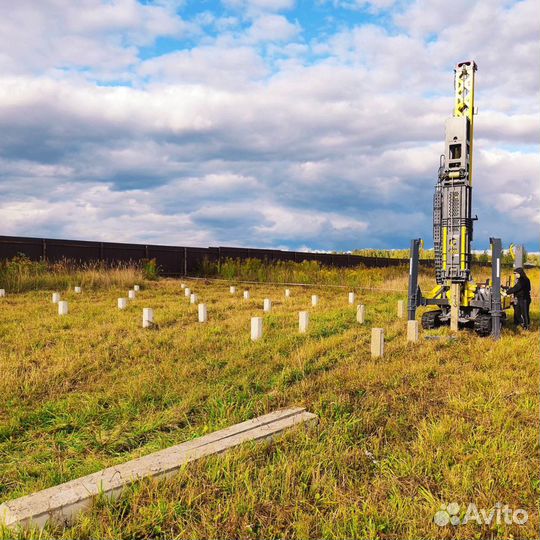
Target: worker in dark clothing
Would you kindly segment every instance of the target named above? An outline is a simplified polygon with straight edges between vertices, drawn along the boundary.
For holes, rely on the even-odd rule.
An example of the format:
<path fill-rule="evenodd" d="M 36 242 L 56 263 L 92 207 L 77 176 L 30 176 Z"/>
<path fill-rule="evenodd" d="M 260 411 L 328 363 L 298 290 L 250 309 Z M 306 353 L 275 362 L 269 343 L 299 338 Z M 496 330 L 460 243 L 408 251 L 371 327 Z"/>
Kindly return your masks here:
<path fill-rule="evenodd" d="M 531 301 L 531 285 L 529 279 L 522 268 L 515 268 L 514 273 L 517 279 L 515 285 L 506 290 L 507 294 L 513 294 L 515 299 L 514 306 L 515 322 L 522 325 L 526 329 L 529 327 L 530 323 L 529 309 Z"/>

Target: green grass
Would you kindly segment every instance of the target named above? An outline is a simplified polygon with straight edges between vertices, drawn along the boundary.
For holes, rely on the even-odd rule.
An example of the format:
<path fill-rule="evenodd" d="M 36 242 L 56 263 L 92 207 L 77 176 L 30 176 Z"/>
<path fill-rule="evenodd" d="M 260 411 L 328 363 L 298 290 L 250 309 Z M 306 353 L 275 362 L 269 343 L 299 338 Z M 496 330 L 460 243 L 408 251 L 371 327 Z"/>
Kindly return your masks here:
<path fill-rule="evenodd" d="M 464 331 L 450 342 L 448 328 L 433 331 L 444 339 L 406 344 L 405 321 L 396 319 L 396 302 L 405 293 L 357 290 L 358 301 L 366 304 L 366 325 L 355 322 L 355 308 L 347 304 L 347 290 L 314 286 L 293 288 L 293 297 L 285 301 L 282 286 L 252 285 L 250 301 L 229 294 L 227 283 L 186 281 L 208 305 L 209 324 L 197 324 L 196 307 L 189 305 L 176 280 L 145 281 L 142 292 L 124 313 L 116 309 L 116 297 L 127 295 L 127 282 L 85 288 L 80 296 L 63 289 L 63 297 L 69 301 L 70 315 L 60 318 L 50 300 L 51 288 L 27 291 L 1 298 L 0 407 L 0 502 L 42 489 L 213 431 L 281 407 L 300 405 L 320 416 L 317 428 L 292 431 L 270 442 L 244 445 L 236 450 L 189 465 L 169 481 L 136 483 L 115 502 L 100 500 L 69 528 L 49 527 L 43 532 L 20 532 L 20 537 L 67 538 L 534 538 L 538 537 L 538 379 L 538 304 L 532 303 L 533 331 L 526 333 L 508 327 L 498 343 Z M 455 501 L 488 509 L 499 501 L 530 512 L 527 525 L 436 527 L 432 517 L 442 503 Z M 356 284 L 400 290 L 406 287 L 405 271 L 372 269 L 357 271 Z M 273 313 L 264 316 L 264 338 L 255 344 L 249 340 L 250 316 L 262 315 L 262 299 L 273 298 Z M 368 352 L 372 325 L 386 328 L 385 358 L 374 360 Z M 154 307 L 156 329 L 141 329 L 142 307 Z M 298 310 L 310 310 L 310 329 L 307 335 L 298 334 Z M 311 293 L 320 295 L 320 306 L 310 308 Z M 423 290 L 431 282 L 428 274 L 422 275 Z M 536 270 L 531 275 L 537 291 L 539 276 Z M 0 537 L 11 538 L 14 533 L 3 530 Z"/>

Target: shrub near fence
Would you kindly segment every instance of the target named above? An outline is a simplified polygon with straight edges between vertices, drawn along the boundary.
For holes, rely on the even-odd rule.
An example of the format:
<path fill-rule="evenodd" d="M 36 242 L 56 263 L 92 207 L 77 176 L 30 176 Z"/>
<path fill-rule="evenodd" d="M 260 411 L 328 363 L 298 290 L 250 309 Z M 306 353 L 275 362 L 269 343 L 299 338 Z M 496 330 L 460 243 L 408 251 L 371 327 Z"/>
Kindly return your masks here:
<path fill-rule="evenodd" d="M 18 255 L 23 254 L 32 261 L 46 260 L 52 262 L 67 260 L 80 264 L 98 261 L 113 265 L 121 263 L 138 263 L 155 259 L 160 274 L 168 276 L 201 274 L 205 266 L 220 265 L 229 260 L 257 260 L 269 262 L 285 261 L 291 262 L 318 261 L 321 265 L 346 268 L 362 265 L 369 267 L 384 267 L 408 264 L 408 259 L 381 258 L 347 254 L 316 253 L 229 247 L 214 247 L 202 248 L 196 247 L 100 242 L 22 237 L 0 236 L 0 260 L 9 260 Z M 426 260 L 421 263 L 427 266 L 433 266 L 433 260 Z"/>
<path fill-rule="evenodd" d="M 83 290 L 102 288 L 122 287 L 129 288 L 133 284 L 147 277 L 145 268 L 120 262 L 106 265 L 98 261 L 74 264 L 66 259 L 54 262 L 34 261 L 23 255 L 19 255 L 7 260 L 0 260 L 0 282 L 1 286 L 11 292 L 20 292 L 33 289 L 46 289 L 59 291 L 72 290 L 74 286 L 82 286 Z"/>

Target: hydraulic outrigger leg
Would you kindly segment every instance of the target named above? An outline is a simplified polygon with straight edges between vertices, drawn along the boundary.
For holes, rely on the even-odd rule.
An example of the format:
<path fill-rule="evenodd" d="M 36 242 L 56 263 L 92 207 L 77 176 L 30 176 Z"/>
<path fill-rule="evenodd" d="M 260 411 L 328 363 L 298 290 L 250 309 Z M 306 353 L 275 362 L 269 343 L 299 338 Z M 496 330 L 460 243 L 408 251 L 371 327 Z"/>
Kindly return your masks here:
<path fill-rule="evenodd" d="M 491 299 L 491 308 L 490 312 L 492 319 L 492 337 L 499 340 L 501 331 L 501 317 L 503 313 L 501 297 L 501 262 L 502 244 L 500 238 L 490 238 L 492 254 L 492 276 Z"/>
<path fill-rule="evenodd" d="M 415 320 L 416 316 L 416 308 L 420 305 L 421 297 L 421 292 L 418 286 L 418 276 L 419 254 L 421 239 L 411 239 L 409 272 L 408 303 L 408 320 Z"/>

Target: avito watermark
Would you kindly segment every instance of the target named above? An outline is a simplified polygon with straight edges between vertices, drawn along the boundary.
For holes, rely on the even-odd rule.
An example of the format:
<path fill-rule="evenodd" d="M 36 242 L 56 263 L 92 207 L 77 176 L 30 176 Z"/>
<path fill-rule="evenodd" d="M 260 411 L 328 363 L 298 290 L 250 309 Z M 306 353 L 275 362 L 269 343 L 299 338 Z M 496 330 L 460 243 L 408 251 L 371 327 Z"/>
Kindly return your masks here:
<path fill-rule="evenodd" d="M 469 503 L 463 517 L 461 517 L 460 506 L 456 501 L 451 503 L 442 505 L 440 509 L 434 514 L 434 521 L 438 526 L 443 527 L 449 525 L 456 526 L 474 522 L 480 525 L 504 524 L 511 525 L 511 524 L 524 525 L 528 520 L 528 512 L 522 508 L 512 509 L 509 505 L 498 502 L 490 509 L 479 508 L 473 503 Z"/>

